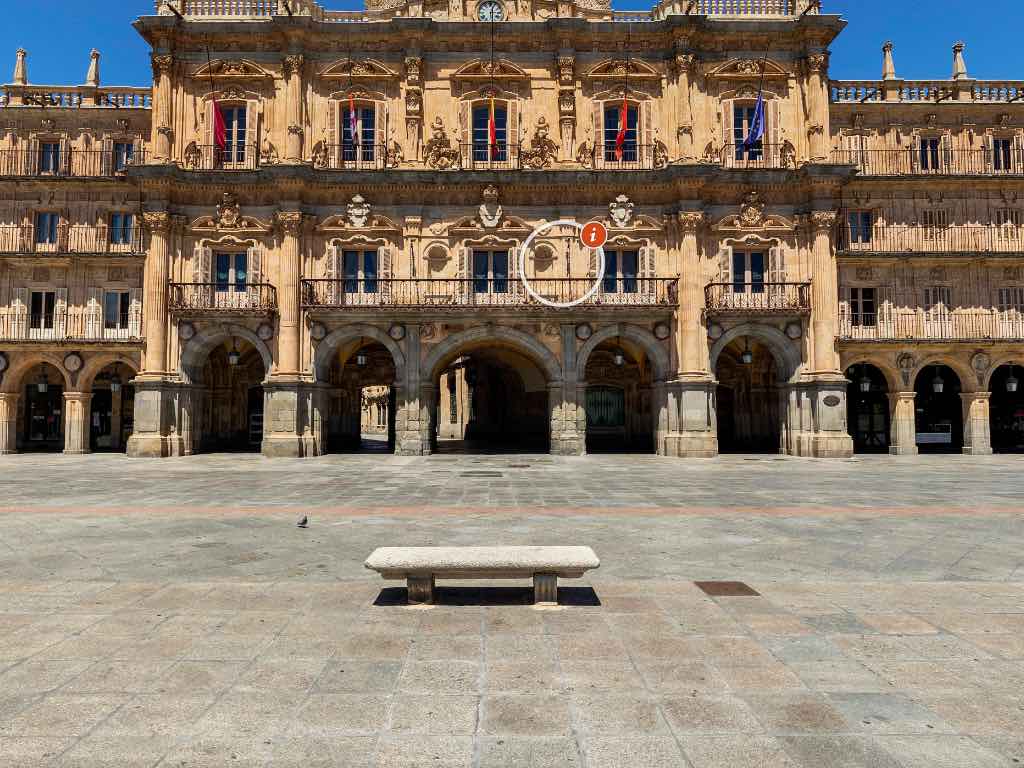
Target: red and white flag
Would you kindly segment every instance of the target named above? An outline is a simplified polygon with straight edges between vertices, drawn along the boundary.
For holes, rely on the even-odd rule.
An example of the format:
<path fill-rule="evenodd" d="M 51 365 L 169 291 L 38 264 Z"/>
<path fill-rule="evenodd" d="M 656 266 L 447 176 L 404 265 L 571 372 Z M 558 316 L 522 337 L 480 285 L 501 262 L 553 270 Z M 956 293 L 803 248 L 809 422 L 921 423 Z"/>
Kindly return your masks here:
<path fill-rule="evenodd" d="M 627 130 L 628 103 L 624 95 L 622 106 L 620 111 L 618 131 L 615 143 L 615 155 L 617 161 L 623 160 L 624 146 L 626 140 Z"/>
<path fill-rule="evenodd" d="M 352 143 L 355 145 L 359 144 L 358 125 L 357 115 L 354 95 L 350 94 L 349 101 L 349 127 Z"/>

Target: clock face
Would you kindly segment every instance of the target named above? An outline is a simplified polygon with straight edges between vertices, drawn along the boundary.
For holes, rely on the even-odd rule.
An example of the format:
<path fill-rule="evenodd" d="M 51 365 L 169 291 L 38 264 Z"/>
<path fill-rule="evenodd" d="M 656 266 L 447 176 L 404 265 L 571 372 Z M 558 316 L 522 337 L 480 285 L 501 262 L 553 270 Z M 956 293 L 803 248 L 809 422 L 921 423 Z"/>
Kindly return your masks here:
<path fill-rule="evenodd" d="M 504 19 L 504 11 L 502 5 L 494 0 L 487 0 L 478 7 L 478 17 L 480 21 L 490 22 L 493 21 L 500 21 Z"/>

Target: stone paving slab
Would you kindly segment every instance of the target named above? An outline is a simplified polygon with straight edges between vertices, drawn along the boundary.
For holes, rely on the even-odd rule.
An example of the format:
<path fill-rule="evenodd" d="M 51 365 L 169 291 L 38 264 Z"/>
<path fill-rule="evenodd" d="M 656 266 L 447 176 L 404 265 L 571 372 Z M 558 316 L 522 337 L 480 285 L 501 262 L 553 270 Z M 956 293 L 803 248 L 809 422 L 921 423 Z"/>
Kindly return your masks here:
<path fill-rule="evenodd" d="M 483 467 L 511 474 L 507 457 L 330 458 L 280 467 L 255 457 L 197 457 L 188 461 L 130 462 L 120 457 L 16 457 L 0 462 L 0 765 L 74 767 L 289 766 L 507 768 L 925 768 L 1007 768 L 1024 762 L 1024 591 L 1019 473 L 1012 457 L 813 462 L 738 457 L 698 463 L 629 456 L 572 460 L 514 457 L 532 469 L 484 489 L 486 500 L 451 505 L 481 492 L 462 472 Z M 375 546 L 489 543 L 592 545 L 603 566 L 580 581 L 564 582 L 560 608 L 533 608 L 528 583 L 442 582 L 439 606 L 405 607 L 404 592 L 361 567 Z M 745 581 L 758 595 L 712 598 L 693 583 L 707 580 Z M 311 528 L 296 529 L 298 502 L 308 503 Z"/>

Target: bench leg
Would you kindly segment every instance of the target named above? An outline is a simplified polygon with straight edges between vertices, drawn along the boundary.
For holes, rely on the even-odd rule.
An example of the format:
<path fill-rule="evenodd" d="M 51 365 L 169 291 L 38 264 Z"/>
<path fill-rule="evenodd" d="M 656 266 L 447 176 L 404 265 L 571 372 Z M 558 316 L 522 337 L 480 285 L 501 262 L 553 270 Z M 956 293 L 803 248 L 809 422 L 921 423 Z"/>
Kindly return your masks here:
<path fill-rule="evenodd" d="M 557 574 L 538 573 L 534 575 L 534 600 L 536 605 L 558 605 L 557 580 Z"/>
<path fill-rule="evenodd" d="M 426 577 L 407 577 L 408 603 L 413 604 L 432 604 L 435 582 L 434 575 Z"/>

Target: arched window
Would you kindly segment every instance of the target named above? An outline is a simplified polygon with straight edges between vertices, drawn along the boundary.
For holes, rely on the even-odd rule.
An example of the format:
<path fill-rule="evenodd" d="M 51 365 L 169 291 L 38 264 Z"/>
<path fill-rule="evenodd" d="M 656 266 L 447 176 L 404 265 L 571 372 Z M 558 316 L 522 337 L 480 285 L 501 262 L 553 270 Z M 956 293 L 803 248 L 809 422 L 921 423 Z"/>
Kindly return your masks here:
<path fill-rule="evenodd" d="M 610 101 L 605 103 L 602 142 L 603 159 L 607 163 L 628 163 L 635 164 L 639 158 L 639 104 L 632 102 L 625 102 L 626 116 L 624 139 L 620 146 L 618 138 L 622 128 L 623 101 Z"/>
<path fill-rule="evenodd" d="M 491 103 L 490 99 L 473 103 L 472 110 L 471 140 L 472 142 L 471 153 L 473 164 L 493 162 L 503 163 L 508 160 L 508 111 L 507 102 L 494 100 L 495 144 L 491 146 L 490 131 Z"/>
<path fill-rule="evenodd" d="M 372 163 L 375 157 L 377 138 L 376 108 L 373 103 L 356 103 L 354 111 L 350 103 L 343 103 L 341 115 L 341 158 L 344 165 Z"/>

